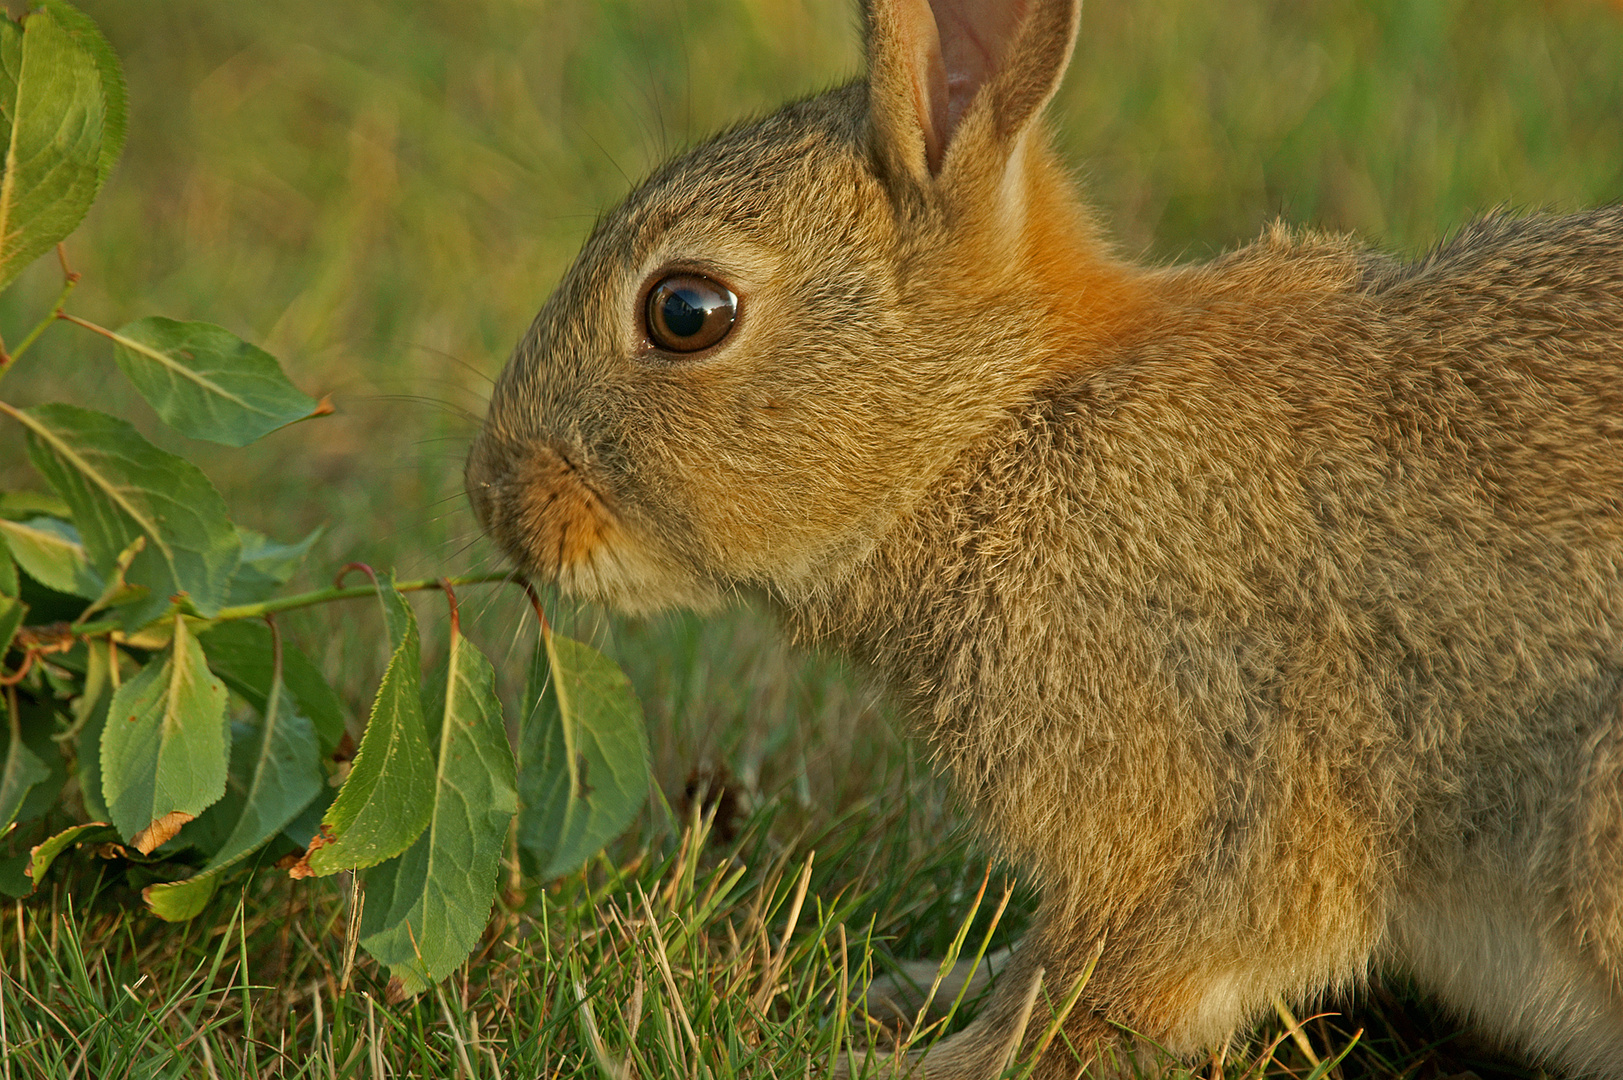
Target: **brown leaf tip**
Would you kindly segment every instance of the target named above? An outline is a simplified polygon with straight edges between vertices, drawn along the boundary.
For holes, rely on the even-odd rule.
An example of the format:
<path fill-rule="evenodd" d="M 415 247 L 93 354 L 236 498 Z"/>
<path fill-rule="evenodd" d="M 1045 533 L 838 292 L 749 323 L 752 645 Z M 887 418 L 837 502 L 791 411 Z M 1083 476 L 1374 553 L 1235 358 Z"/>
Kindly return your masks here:
<path fill-rule="evenodd" d="M 291 863 L 287 868 L 290 877 L 297 880 L 315 876 L 315 872 L 309 865 L 309 856 L 318 850 L 335 842 L 337 838 L 330 824 L 324 822 L 301 856 Z M 279 868 L 283 862 L 277 863 Z"/>
<path fill-rule="evenodd" d="M 196 816 L 176 809 L 155 820 L 132 838 L 131 845 L 146 856 L 173 837 L 187 823 L 193 820 Z"/>

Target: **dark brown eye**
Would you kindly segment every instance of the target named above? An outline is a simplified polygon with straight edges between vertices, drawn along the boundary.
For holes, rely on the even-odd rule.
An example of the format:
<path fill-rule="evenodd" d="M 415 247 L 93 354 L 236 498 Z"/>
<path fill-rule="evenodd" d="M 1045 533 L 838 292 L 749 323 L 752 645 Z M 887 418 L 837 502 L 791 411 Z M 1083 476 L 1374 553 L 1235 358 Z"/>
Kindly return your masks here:
<path fill-rule="evenodd" d="M 708 348 L 720 342 L 732 328 L 737 312 L 737 299 L 731 291 L 713 280 L 696 274 L 683 273 L 670 275 L 656 283 L 648 295 L 646 314 L 647 336 L 656 347 L 672 352 L 689 353 Z"/>

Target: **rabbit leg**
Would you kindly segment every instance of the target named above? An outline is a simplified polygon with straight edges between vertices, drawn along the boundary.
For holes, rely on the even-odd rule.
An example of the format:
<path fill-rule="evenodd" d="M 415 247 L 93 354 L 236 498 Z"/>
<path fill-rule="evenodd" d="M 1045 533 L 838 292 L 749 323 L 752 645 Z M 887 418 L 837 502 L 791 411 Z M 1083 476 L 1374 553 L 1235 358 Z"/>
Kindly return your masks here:
<path fill-rule="evenodd" d="M 1404 906 L 1391 925 L 1395 964 L 1409 971 L 1421 987 L 1510 1047 L 1547 1060 L 1576 1075 L 1623 1080 L 1623 982 L 1616 971 L 1609 971 L 1571 930 L 1571 920 L 1548 896 L 1530 896 L 1496 877 L 1463 875 L 1443 888 L 1433 888 Z"/>

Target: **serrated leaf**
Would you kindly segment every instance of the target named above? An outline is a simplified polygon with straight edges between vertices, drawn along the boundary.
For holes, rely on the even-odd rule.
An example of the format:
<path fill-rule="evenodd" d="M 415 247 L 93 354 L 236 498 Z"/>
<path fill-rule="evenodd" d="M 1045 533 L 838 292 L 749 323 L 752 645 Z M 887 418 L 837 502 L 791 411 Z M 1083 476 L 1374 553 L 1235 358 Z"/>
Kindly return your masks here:
<path fill-rule="evenodd" d="M 241 544 L 241 562 L 231 585 L 228 604 L 232 606 L 259 602 L 269 598 L 293 576 L 324 529 L 319 527 L 295 544 L 280 543 L 255 531 L 238 526 L 237 530 Z"/>
<path fill-rule="evenodd" d="M 195 466 L 150 444 L 128 422 L 58 402 L 20 411 L 0 404 L 0 408 L 26 425 L 31 458 L 37 470 L 69 504 L 92 565 L 103 579 L 109 576 L 119 556 L 138 537 L 146 537 L 146 545 L 131 564 L 125 580 L 150 589 L 149 596 L 118 609 L 126 627 L 132 629 L 161 616 L 174 596 L 184 594 L 198 613 L 211 617 L 226 603 L 242 546 L 219 494 Z"/>
<path fill-rule="evenodd" d="M 366 903 L 361 926 L 361 943 L 376 960 L 389 966 L 394 979 L 406 993 L 417 993 L 449 975 L 474 949 L 488 922 L 495 894 L 497 870 L 506 834 L 517 807 L 515 768 L 495 687 L 495 673 L 488 661 L 453 626 L 440 726 L 432 820 L 422 836 L 401 856 L 365 872 Z"/>
<path fill-rule="evenodd" d="M 101 787 L 112 821 L 132 846 L 147 855 L 224 794 L 228 760 L 225 685 L 210 672 L 202 650 L 180 616 L 174 617 L 174 639 L 160 662 L 156 657 L 114 693 L 101 741 Z"/>
<path fill-rule="evenodd" d="M 0 537 L 4 538 L 19 566 L 39 583 L 58 592 L 94 599 L 101 595 L 105 583 L 90 565 L 89 558 L 76 530 L 68 523 L 52 518 L 36 517 L 23 522 L 0 519 Z"/>
<path fill-rule="evenodd" d="M 544 879 L 574 872 L 630 823 L 647 798 L 649 781 L 647 741 L 641 706 L 624 673 L 609 659 L 587 645 L 544 631 L 525 698 L 528 707 L 521 729 L 519 787 L 521 805 L 518 832 L 519 847 Z"/>
<path fill-rule="evenodd" d="M 315 414 L 319 405 L 288 381 L 275 357 L 220 327 L 203 322 L 182 322 L 154 316 L 137 320 L 111 333 L 118 365 L 152 407 L 171 427 L 190 437 L 241 447 L 276 429 Z"/>
<path fill-rule="evenodd" d="M 211 669 L 223 679 L 231 690 L 245 699 L 262 716 L 266 710 L 272 683 L 272 637 L 269 628 L 261 622 L 234 620 L 211 627 L 201 634 Z M 300 650 L 284 641 L 282 681 L 292 698 L 295 710 L 313 723 L 323 756 L 331 754 L 345 734 L 345 722 L 342 704 L 315 664 Z"/>
<path fill-rule="evenodd" d="M 43 760 L 26 745 L 21 734 L 20 717 L 5 706 L 4 700 L 0 698 L 0 713 L 5 713 L 8 730 L 8 736 L 4 758 L 0 760 L 0 830 L 4 830 L 17 816 L 31 788 L 50 779 L 51 771 Z"/>
<path fill-rule="evenodd" d="M 280 671 L 273 671 L 272 684 L 254 740 L 244 746 L 249 756 L 248 781 L 237 803 L 233 827 L 197 875 L 183 881 L 151 886 L 142 893 L 154 913 L 171 922 L 190 918 L 200 912 L 212 895 L 220 872 L 256 851 L 294 819 L 319 795 L 325 783 L 315 733 L 310 721 L 296 711 L 280 679 Z"/>
<path fill-rule="evenodd" d="M 408 602 L 389 582 L 379 587 L 392 639 L 397 642 L 376 697 L 349 776 L 323 818 L 322 832 L 311 844 L 296 873 L 321 875 L 376 865 L 405 851 L 425 830 L 432 814 L 435 785 L 434 761 L 423 719 L 420 690 L 420 645 L 416 621 Z"/>
<path fill-rule="evenodd" d="M 73 231 L 85 215 L 110 167 L 123 135 L 123 93 L 115 59 L 92 24 L 59 0 L 29 15 L 23 25 L 0 19 L 0 134 L 6 148 L 0 185 L 0 290 L 9 284 L 23 268 Z M 104 70 L 113 72 L 112 86 L 104 85 Z M 86 46 L 93 37 L 100 48 Z"/>
<path fill-rule="evenodd" d="M 98 162 L 98 189 L 106 180 L 121 153 L 127 133 L 128 119 L 127 90 L 120 64 L 115 51 L 91 18 L 61 0 L 41 0 L 41 6 L 47 8 L 76 44 L 91 56 L 100 74 L 104 108 L 103 131 Z"/>

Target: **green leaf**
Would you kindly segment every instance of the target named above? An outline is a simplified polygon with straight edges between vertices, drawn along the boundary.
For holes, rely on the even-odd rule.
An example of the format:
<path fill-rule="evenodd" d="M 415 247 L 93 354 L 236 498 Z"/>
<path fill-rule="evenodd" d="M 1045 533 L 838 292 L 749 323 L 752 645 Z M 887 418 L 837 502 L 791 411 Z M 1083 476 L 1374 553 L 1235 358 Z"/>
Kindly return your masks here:
<path fill-rule="evenodd" d="M 41 0 L 41 6 L 49 10 L 77 45 L 92 57 L 100 74 L 104 103 L 103 133 L 98 164 L 98 189 L 105 182 L 120 154 L 126 138 L 128 121 L 127 89 L 116 53 L 93 20 L 62 0 Z"/>
<path fill-rule="evenodd" d="M 101 741 L 114 688 L 111 679 L 111 662 L 107 645 L 99 642 L 88 650 L 87 670 L 81 695 L 73 702 L 73 721 L 79 732 L 75 748 L 79 786 L 86 813 L 92 818 L 104 821 L 110 817 L 103 797 L 101 781 Z"/>
<path fill-rule="evenodd" d="M 229 606 L 256 603 L 269 598 L 293 576 L 324 529 L 320 526 L 296 544 L 279 543 L 255 531 L 238 526 L 237 531 L 242 545 L 240 565 L 232 582 L 228 602 Z"/>
<path fill-rule="evenodd" d="M 42 516 L 66 519 L 71 512 L 64 501 L 52 493 L 40 491 L 17 491 L 0 494 L 0 519 L 21 521 L 29 518 Z"/>
<path fill-rule="evenodd" d="M 81 843 L 97 843 L 118 840 L 117 831 L 105 822 L 91 822 L 73 826 L 53 836 L 31 849 L 27 873 L 36 889 L 55 859 L 70 846 Z"/>
<path fill-rule="evenodd" d="M 0 531 L 0 596 L 18 597 L 20 593 L 20 582 L 18 576 L 17 565 L 6 542 L 4 533 Z"/>
<path fill-rule="evenodd" d="M 56 704 L 48 700 L 32 700 L 19 694 L 19 706 L 22 743 L 47 769 L 46 779 L 36 782 L 27 792 L 14 819 L 20 824 L 36 820 L 54 809 L 68 777 L 68 764 L 61 746 L 54 737 L 57 728 L 58 714 Z"/>
<path fill-rule="evenodd" d="M 540 643 L 525 700 L 528 706 L 521 730 L 519 788 L 521 803 L 518 837 L 520 849 L 544 879 L 574 872 L 630 823 L 647 798 L 649 781 L 647 741 L 641 706 L 623 672 L 607 657 L 583 644 L 546 631 Z"/>
<path fill-rule="evenodd" d="M 201 634 L 211 669 L 260 714 L 265 714 L 272 685 L 273 651 L 271 631 L 262 623 L 235 619 L 209 628 Z M 323 757 L 332 754 L 345 734 L 343 705 L 313 662 L 294 646 L 284 643 L 282 681 L 293 701 L 295 710 L 313 724 Z"/>
<path fill-rule="evenodd" d="M 117 363 L 152 407 L 172 427 L 190 437 L 241 447 L 282 426 L 317 414 L 318 404 L 288 381 L 275 357 L 220 327 L 203 322 L 182 322 L 154 316 L 137 320 L 111 333 Z"/>
<path fill-rule="evenodd" d="M 3 659 L 17 631 L 22 624 L 28 610 L 28 605 L 10 595 L 0 594 L 0 659 Z"/>
<path fill-rule="evenodd" d="M 293 870 L 297 876 L 330 874 L 341 870 L 369 867 L 401 853 L 426 829 L 433 812 L 435 771 L 421 707 L 419 634 L 409 603 L 390 583 L 380 586 L 387 623 L 396 646 L 387 667 L 348 778 L 324 816 L 321 834 L 312 841 L 304 861 Z"/>
<path fill-rule="evenodd" d="M 220 882 L 219 874 L 207 874 L 176 882 L 151 885 L 142 890 L 143 898 L 153 912 L 161 919 L 171 922 L 185 921 L 195 917 L 204 910 L 216 891 Z"/>
<path fill-rule="evenodd" d="M 210 673 L 202 651 L 182 617 L 175 616 L 173 640 L 161 663 L 153 659 L 113 695 L 101 743 L 101 786 L 112 820 L 133 847 L 147 855 L 224 794 L 227 774 L 226 686 Z"/>
<path fill-rule="evenodd" d="M 29 896 L 33 890 L 33 880 L 27 876 L 30 860 L 28 854 L 22 854 L 0 858 L 0 894 L 19 899 Z"/>
<path fill-rule="evenodd" d="M 505 837 L 517 806 L 515 767 L 495 687 L 495 673 L 488 660 L 459 633 L 453 621 L 442 716 L 432 818 L 427 829 L 403 855 L 365 872 L 366 898 L 360 942 L 374 958 L 392 969 L 391 997 L 420 992 L 450 974 L 474 949 L 488 922 L 496 890 L 496 876 Z"/>
<path fill-rule="evenodd" d="M 123 87 L 111 51 L 90 22 L 59 0 L 28 16 L 22 26 L 0 18 L 0 139 L 6 147 L 0 183 L 0 290 L 10 283 L 22 269 L 73 231 L 89 208 L 119 149 L 125 124 Z"/>
<path fill-rule="evenodd" d="M 0 519 L 0 533 L 21 568 L 38 582 L 53 590 L 94 600 L 101 595 L 104 585 L 102 578 L 91 568 L 88 556 L 76 530 L 68 523 L 51 518 L 37 517 L 24 522 Z"/>
<path fill-rule="evenodd" d="M 9 731 L 4 759 L 0 763 L 0 831 L 9 825 L 17 816 L 30 789 L 50 779 L 51 771 L 40 757 L 27 747 L 22 737 L 19 716 L 5 707 L 4 700 L 0 697 L 0 712 L 5 712 Z"/>
<path fill-rule="evenodd" d="M 184 594 L 200 615 L 212 616 L 225 604 L 240 558 L 241 542 L 226 515 L 225 503 L 204 475 L 191 463 L 151 445 L 130 424 L 107 415 L 55 402 L 23 411 L 0 407 L 27 426 L 30 455 L 36 468 L 69 504 L 92 565 L 105 580 L 121 555 L 139 536 L 147 540 L 125 576 L 129 584 L 147 586 L 150 595 L 119 610 L 127 628 L 139 627 L 163 614 L 173 597 Z"/>
<path fill-rule="evenodd" d="M 253 853 L 288 824 L 319 795 L 325 783 L 316 736 L 310 721 L 296 711 L 282 683 L 279 670 L 273 670 L 272 685 L 255 738 L 249 746 L 252 773 L 240 798 L 234 826 L 200 872 L 185 881 L 149 886 L 142 894 L 154 912 L 166 920 L 179 921 L 199 913 L 213 892 L 220 872 Z"/>

